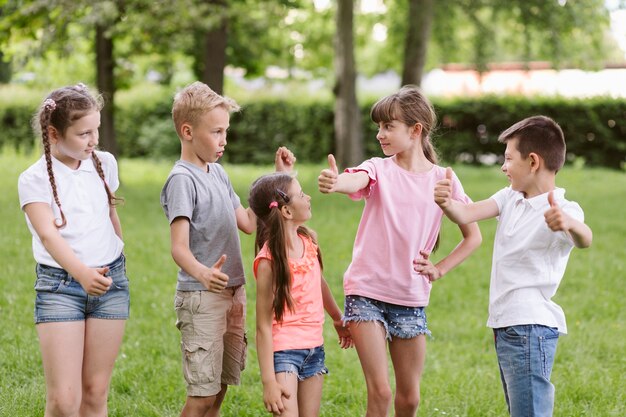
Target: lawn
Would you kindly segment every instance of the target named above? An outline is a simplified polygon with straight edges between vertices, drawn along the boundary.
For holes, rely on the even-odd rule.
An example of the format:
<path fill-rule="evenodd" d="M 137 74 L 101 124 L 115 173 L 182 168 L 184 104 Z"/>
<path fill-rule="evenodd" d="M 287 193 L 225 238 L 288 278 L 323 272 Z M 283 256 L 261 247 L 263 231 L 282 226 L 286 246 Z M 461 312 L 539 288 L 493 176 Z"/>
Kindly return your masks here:
<path fill-rule="evenodd" d="M 626 336 L 624 328 L 626 285 L 620 277 L 624 276 L 626 260 L 625 238 L 626 174 L 616 171 L 567 167 L 557 177 L 559 185 L 568 189 L 567 197 L 580 203 L 595 234 L 591 249 L 573 251 L 565 277 L 555 300 L 566 312 L 570 334 L 560 339 L 553 375 L 556 392 L 555 416 L 626 416 L 624 392 L 626 385 Z M 109 416 L 177 416 L 186 397 L 180 362 L 179 339 L 173 308 L 176 268 L 169 254 L 169 228 L 159 204 L 159 192 L 173 161 L 121 160 L 120 165 L 122 185 L 117 194 L 125 198 L 125 205 L 118 209 L 124 232 L 129 277 L 131 281 L 131 316 L 113 376 L 109 404 Z M 496 224 L 494 220 L 481 223 L 484 244 L 470 259 L 434 285 L 427 313 L 433 338 L 429 339 L 419 416 L 506 416 L 490 328 L 485 328 L 493 236 Z M 2 220 L 0 302 L 0 416 L 43 416 L 45 389 L 37 338 L 33 322 L 34 270 L 29 233 L 19 206 L 16 188 L 18 174 L 38 157 L 6 151 L 0 153 L 0 216 Z M 300 184 L 313 198 L 313 219 L 308 224 L 318 232 L 324 259 L 326 277 L 340 305 L 342 301 L 342 275 L 351 258 L 351 248 L 363 205 L 340 195 L 322 196 L 315 187 L 321 165 L 298 166 Z M 325 326 L 328 375 L 325 380 L 322 416 L 357 416 L 365 414 L 366 390 L 355 350 L 340 351 L 331 324 Z M 223 416 L 265 416 L 255 347 L 254 326 L 255 283 L 250 271 L 253 254 L 253 238 L 242 234 L 242 249 L 247 272 L 249 356 L 241 387 L 231 387 L 223 408 Z M 473 200 L 484 199 L 507 184 L 498 168 L 457 166 L 455 170 Z M 245 203 L 250 182 L 272 167 L 225 166 L 241 199 Z M 460 239 L 458 228 L 444 219 L 441 249 L 433 256 L 435 260 L 447 253 Z"/>

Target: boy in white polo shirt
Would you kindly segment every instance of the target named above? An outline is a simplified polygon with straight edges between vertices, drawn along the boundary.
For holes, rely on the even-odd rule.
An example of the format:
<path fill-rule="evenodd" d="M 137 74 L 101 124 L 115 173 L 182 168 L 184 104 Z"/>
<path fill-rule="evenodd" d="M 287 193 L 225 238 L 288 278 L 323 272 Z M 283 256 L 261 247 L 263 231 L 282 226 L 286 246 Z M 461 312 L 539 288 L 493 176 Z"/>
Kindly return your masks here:
<path fill-rule="evenodd" d="M 563 132 L 556 122 L 546 116 L 533 116 L 518 122 L 502 133 L 498 140 L 506 144 L 505 159 L 502 169 L 512 186 L 500 190 L 488 199 L 466 205 L 452 199 L 452 170 L 448 168 L 447 179 L 437 182 L 434 193 L 435 201 L 452 221 L 461 225 L 497 216 L 498 223 L 494 244 L 491 278 L 488 326 L 494 328 L 495 344 L 506 401 L 511 416 L 552 416 L 555 389 L 550 380 L 559 333 L 567 333 L 564 311 L 551 300 L 557 290 L 573 247 L 588 248 L 592 241 L 592 231 L 584 222 L 584 214 L 579 204 L 564 199 L 565 189 L 555 187 L 555 177 L 565 160 L 565 144 Z"/>

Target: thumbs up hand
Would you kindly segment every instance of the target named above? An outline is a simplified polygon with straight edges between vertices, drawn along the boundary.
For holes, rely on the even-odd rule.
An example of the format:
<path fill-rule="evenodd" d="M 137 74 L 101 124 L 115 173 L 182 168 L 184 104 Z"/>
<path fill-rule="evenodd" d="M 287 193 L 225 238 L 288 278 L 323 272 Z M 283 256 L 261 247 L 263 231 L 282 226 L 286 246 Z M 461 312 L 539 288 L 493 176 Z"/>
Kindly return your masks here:
<path fill-rule="evenodd" d="M 437 181 L 435 185 L 434 192 L 434 199 L 437 204 L 443 209 L 449 206 L 451 201 L 452 191 L 452 184 L 453 172 L 451 168 L 447 166 L 446 170 L 445 179 Z"/>
<path fill-rule="evenodd" d="M 338 178 L 338 170 L 336 162 L 334 157 L 332 154 L 328 154 L 328 160 L 329 168 L 322 170 L 318 178 L 318 187 L 320 192 L 325 193 L 330 193 L 335 192 L 335 190 Z"/>
<path fill-rule="evenodd" d="M 290 151 L 287 147 L 282 146 L 277 149 L 275 156 L 275 168 L 276 172 L 292 172 L 296 161 L 296 158 L 292 151 Z"/>
<path fill-rule="evenodd" d="M 548 227 L 553 231 L 568 231 L 571 227 L 571 219 L 568 215 L 563 212 L 554 198 L 553 191 L 550 191 L 547 198 L 549 203 L 550 207 L 544 214 L 545 220 Z"/>
<path fill-rule="evenodd" d="M 227 274 L 220 271 L 225 262 L 227 257 L 224 253 L 219 259 L 213 266 L 214 267 L 204 269 L 200 275 L 197 278 L 209 291 L 217 293 L 221 292 L 225 288 L 228 283 L 229 278 Z"/>

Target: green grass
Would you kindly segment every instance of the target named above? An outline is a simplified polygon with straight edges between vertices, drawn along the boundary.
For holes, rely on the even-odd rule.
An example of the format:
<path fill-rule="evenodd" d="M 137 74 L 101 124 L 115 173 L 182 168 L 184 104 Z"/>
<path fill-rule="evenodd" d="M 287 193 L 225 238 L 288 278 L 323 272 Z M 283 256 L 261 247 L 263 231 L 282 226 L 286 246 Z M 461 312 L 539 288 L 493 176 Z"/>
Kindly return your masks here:
<path fill-rule="evenodd" d="M 560 340 L 552 379 L 556 387 L 555 416 L 626 416 L 624 389 L 626 385 L 626 335 L 624 331 L 624 279 L 626 225 L 623 214 L 626 203 L 625 173 L 601 169 L 575 169 L 568 166 L 558 177 L 559 185 L 568 188 L 567 197 L 580 203 L 596 236 L 591 249 L 574 251 L 556 300 L 566 311 L 570 334 Z M 131 286 L 131 316 L 113 376 L 109 404 L 111 416 L 177 416 L 185 398 L 173 304 L 176 268 L 169 254 L 169 229 L 159 204 L 159 192 L 172 163 L 122 160 L 120 164 L 122 186 L 118 193 L 127 200 L 118 211 L 122 220 Z M 507 413 L 501 390 L 491 331 L 485 327 L 492 245 L 496 222 L 481 222 L 484 243 L 472 257 L 434 286 L 427 317 L 435 338 L 429 340 L 419 416 L 502 416 Z M 0 308 L 0 416 L 43 416 L 45 389 L 37 338 L 32 320 L 34 268 L 28 230 L 19 207 L 16 188 L 17 177 L 36 157 L 5 151 L 0 154 L 0 215 L 2 219 L 1 247 Z M 313 218 L 309 224 L 318 232 L 324 256 L 326 276 L 340 305 L 342 305 L 342 274 L 350 260 L 352 244 L 363 205 L 340 195 L 323 196 L 316 191 L 316 178 L 321 166 L 298 166 L 302 187 L 313 196 Z M 322 416 L 357 416 L 365 414 L 366 390 L 355 350 L 341 351 L 329 322 L 325 330 L 329 374 L 325 379 Z M 242 235 L 242 249 L 247 270 L 249 358 L 241 387 L 231 387 L 223 408 L 223 416 L 267 416 L 262 405 L 262 392 L 254 340 L 254 311 L 255 285 L 249 269 L 253 255 L 253 237 Z M 455 168 L 469 195 L 476 200 L 486 198 L 507 183 L 498 169 L 459 166 Z M 271 167 L 225 166 L 244 203 L 250 182 Z M 460 237 L 458 229 L 446 220 L 443 225 L 442 246 L 435 259 L 448 252 Z"/>

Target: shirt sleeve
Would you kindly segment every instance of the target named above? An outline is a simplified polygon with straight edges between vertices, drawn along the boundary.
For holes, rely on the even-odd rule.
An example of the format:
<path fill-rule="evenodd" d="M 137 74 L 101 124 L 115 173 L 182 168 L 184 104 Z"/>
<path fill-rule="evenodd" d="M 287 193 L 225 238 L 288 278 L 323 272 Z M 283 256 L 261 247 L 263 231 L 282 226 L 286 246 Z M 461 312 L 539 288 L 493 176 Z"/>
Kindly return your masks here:
<path fill-rule="evenodd" d="M 452 199 L 463 203 L 468 204 L 472 202 L 471 198 L 466 194 L 462 185 L 462 184 L 454 172 L 453 175 Z"/>
<path fill-rule="evenodd" d="M 511 189 L 507 187 L 500 190 L 491 196 L 490 198 L 494 200 L 496 203 L 498 207 L 498 213 L 502 212 L 502 209 L 508 196 L 507 195 L 510 190 Z"/>
<path fill-rule="evenodd" d="M 41 173 L 34 170 L 27 170 L 20 175 L 18 181 L 18 190 L 20 205 L 22 209 L 29 203 L 40 202 L 51 204 L 52 198 L 52 192 L 49 179 Z"/>
<path fill-rule="evenodd" d="M 185 217 L 191 220 L 192 218 L 196 200 L 196 190 L 192 178 L 185 174 L 174 174 L 167 180 L 161 200 L 161 204 L 170 224 L 178 217 Z"/>
<path fill-rule="evenodd" d="M 226 185 L 233 208 L 233 209 L 237 209 L 241 204 L 239 196 L 237 195 L 227 174 L 223 167 L 219 164 L 212 164 L 216 169 L 217 174 L 222 182 Z"/>
<path fill-rule="evenodd" d="M 364 198 L 366 199 L 370 196 L 372 189 L 377 183 L 377 173 L 376 166 L 373 159 L 365 161 L 356 167 L 350 168 L 346 168 L 343 172 L 350 173 L 355 173 L 361 171 L 367 173 L 369 178 L 369 182 L 367 186 L 362 189 L 347 195 L 353 200 L 360 200 Z"/>
<path fill-rule="evenodd" d="M 111 153 L 107 152 L 98 152 L 98 156 L 101 162 L 105 176 L 105 179 L 110 190 L 114 192 L 118 189 L 120 184 L 119 181 L 118 167 L 117 162 L 115 158 Z"/>

